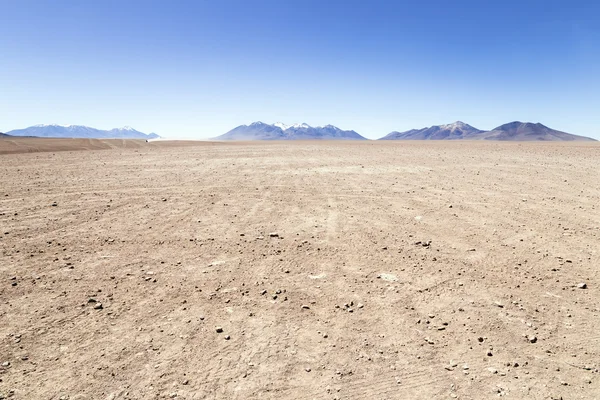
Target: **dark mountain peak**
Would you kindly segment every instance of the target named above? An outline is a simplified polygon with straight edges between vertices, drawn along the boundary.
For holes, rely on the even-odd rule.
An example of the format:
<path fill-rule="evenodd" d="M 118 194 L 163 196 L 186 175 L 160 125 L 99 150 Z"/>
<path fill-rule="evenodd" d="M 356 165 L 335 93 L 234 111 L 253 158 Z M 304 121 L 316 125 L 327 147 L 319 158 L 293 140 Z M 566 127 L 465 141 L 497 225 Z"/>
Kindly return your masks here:
<path fill-rule="evenodd" d="M 540 123 L 515 121 L 502 125 L 496 128 L 491 131 L 482 133 L 480 139 L 493 140 L 516 141 L 588 141 L 593 139 L 564 132 L 552 129 Z"/>

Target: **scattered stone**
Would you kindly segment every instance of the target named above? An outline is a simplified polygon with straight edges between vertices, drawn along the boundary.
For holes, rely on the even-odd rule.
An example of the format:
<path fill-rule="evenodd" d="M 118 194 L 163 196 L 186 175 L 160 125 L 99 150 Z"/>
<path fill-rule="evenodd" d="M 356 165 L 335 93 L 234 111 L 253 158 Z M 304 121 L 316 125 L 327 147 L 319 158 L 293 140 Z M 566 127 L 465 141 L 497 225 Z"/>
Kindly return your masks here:
<path fill-rule="evenodd" d="M 100 310 L 104 308 L 103 307 L 102 303 L 99 303 L 99 302 L 95 304 L 93 308 L 96 310 Z"/>
<path fill-rule="evenodd" d="M 187 379 L 183 381 L 182 384 L 183 385 L 188 385 L 189 384 L 189 380 Z"/>
<path fill-rule="evenodd" d="M 271 232 L 273 233 L 269 233 L 269 237 L 275 237 L 273 238 L 279 237 L 279 234 L 275 232 Z"/>
<path fill-rule="evenodd" d="M 477 339 L 479 343 L 480 341 L 480 343 L 484 341 L 484 338 L 482 337 L 477 337 L 479 338 Z"/>
<path fill-rule="evenodd" d="M 226 340 L 230 340 L 231 339 L 230 335 L 227 335 L 223 338 Z"/>
<path fill-rule="evenodd" d="M 220 327 L 216 327 L 216 331 L 217 333 L 221 333 L 223 332 L 223 328 L 219 326 Z"/>
<path fill-rule="evenodd" d="M 532 336 L 528 336 L 528 338 L 527 338 L 530 343 L 536 343 L 538 339 L 537 338 L 535 335 L 530 335 Z"/>
<path fill-rule="evenodd" d="M 498 370 L 496 368 L 490 367 L 489 366 L 488 371 L 491 372 L 493 374 L 497 374 L 498 372 Z"/>
<path fill-rule="evenodd" d="M 310 367 L 306 367 L 308 368 L 305 368 L 306 373 L 307 372 L 311 372 L 311 368 Z"/>
<path fill-rule="evenodd" d="M 10 362 L 8 361 L 6 361 L 2 363 L 2 367 L 8 367 L 10 366 Z"/>
<path fill-rule="evenodd" d="M 302 309 L 310 309 L 309 305 L 304 304 L 304 305 L 301 306 Z"/>
<path fill-rule="evenodd" d="M 493 355 L 492 351 L 488 351 L 487 354 L 487 356 L 492 357 L 490 356 L 494 356 Z"/>
<path fill-rule="evenodd" d="M 587 284 L 585 283 L 579 283 L 577 286 L 577 288 L 582 289 L 587 289 Z"/>

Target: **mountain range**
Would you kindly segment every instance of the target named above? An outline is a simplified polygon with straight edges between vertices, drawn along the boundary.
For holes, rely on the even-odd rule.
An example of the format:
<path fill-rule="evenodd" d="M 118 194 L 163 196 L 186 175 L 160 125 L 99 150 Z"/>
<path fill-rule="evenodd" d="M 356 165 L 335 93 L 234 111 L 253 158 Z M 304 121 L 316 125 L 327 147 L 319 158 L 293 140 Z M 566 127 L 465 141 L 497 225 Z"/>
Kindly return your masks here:
<path fill-rule="evenodd" d="M 66 126 L 53 124 L 51 125 L 37 125 L 22 129 L 13 130 L 6 133 L 6 135 L 13 136 L 24 136 L 54 138 L 83 138 L 106 139 L 150 139 L 159 138 L 159 135 L 154 133 L 146 134 L 138 131 L 130 127 L 117 128 L 109 130 L 102 130 L 85 126 L 77 125 L 70 125 Z"/>
<path fill-rule="evenodd" d="M 451 124 L 445 125 L 434 126 L 421 129 L 415 129 L 403 132 L 392 132 L 378 140 L 487 140 L 510 141 L 594 141 L 594 139 L 558 131 L 550 128 L 539 123 L 533 123 L 516 121 L 499 126 L 490 131 L 483 131 L 460 121 Z"/>
<path fill-rule="evenodd" d="M 473 127 L 460 121 L 454 122 L 456 123 L 436 126 L 420 129 L 414 129 L 403 132 L 399 132 L 395 131 L 390 133 L 379 140 L 448 140 L 463 139 L 475 136 L 481 134 L 483 131 Z"/>
<path fill-rule="evenodd" d="M 356 132 L 351 130 L 346 131 L 332 125 L 313 127 L 305 123 L 299 124 L 287 125 L 282 123 L 268 124 L 261 122 L 255 122 L 248 125 L 241 125 L 220 136 L 213 138 L 215 140 L 368 140 Z"/>
<path fill-rule="evenodd" d="M 414 129 L 402 132 L 394 131 L 378 140 L 486 140 L 509 141 L 595 141 L 595 139 L 555 130 L 539 123 L 534 123 L 515 121 L 497 127 L 489 131 L 481 130 L 463 122 L 459 121 L 450 124 L 434 126 L 419 129 Z M 268 124 L 261 122 L 255 122 L 248 125 L 241 125 L 220 136 L 213 138 L 215 140 L 368 140 L 353 130 L 343 130 L 332 125 L 313 127 L 305 123 L 288 125 L 281 123 Z M 64 126 L 53 124 L 51 125 L 37 125 L 0 134 L 0 137 L 15 136 L 43 137 L 52 138 L 145 139 L 155 139 L 161 137 L 154 133 L 146 134 L 129 127 L 117 128 L 109 130 L 102 130 L 85 126 L 75 125 Z"/>

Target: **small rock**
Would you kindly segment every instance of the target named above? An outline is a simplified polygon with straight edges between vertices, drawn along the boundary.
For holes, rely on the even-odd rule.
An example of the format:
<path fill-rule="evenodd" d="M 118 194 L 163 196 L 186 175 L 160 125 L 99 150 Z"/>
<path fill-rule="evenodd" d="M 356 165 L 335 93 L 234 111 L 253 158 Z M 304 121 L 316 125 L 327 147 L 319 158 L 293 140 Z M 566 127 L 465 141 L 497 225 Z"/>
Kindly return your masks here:
<path fill-rule="evenodd" d="M 301 306 L 302 309 L 310 309 L 309 305 L 304 304 L 304 305 Z"/>
<path fill-rule="evenodd" d="M 585 283 L 579 283 L 577 286 L 577 288 L 582 289 L 587 289 L 587 284 Z"/>
<path fill-rule="evenodd" d="M 223 328 L 221 327 L 216 327 L 216 331 L 217 333 L 221 333 L 223 332 Z"/>
<path fill-rule="evenodd" d="M 104 308 L 103 307 L 102 303 L 96 303 L 93 308 L 96 310 L 100 310 Z"/>
<path fill-rule="evenodd" d="M 527 338 L 530 343 L 536 343 L 537 341 L 537 337 L 533 335 L 529 336 L 527 337 L 529 338 Z"/>
<path fill-rule="evenodd" d="M 230 335 L 227 335 L 223 338 L 226 340 L 230 340 L 231 339 Z"/>
<path fill-rule="evenodd" d="M 310 367 L 306 367 L 308 368 L 305 368 L 306 373 L 307 372 L 311 372 L 311 368 Z"/>
<path fill-rule="evenodd" d="M 269 232 L 269 237 L 279 237 L 279 234 L 275 232 L 271 232 L 270 234 Z"/>

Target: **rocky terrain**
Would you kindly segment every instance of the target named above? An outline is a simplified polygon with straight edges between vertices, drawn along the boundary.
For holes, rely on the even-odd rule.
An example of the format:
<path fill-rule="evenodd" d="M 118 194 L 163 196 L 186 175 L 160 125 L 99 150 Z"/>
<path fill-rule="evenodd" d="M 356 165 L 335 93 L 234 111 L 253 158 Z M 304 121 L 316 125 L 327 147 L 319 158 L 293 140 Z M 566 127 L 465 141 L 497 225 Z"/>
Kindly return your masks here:
<path fill-rule="evenodd" d="M 116 141 L 107 150 L 67 151 L 65 140 L 59 153 L 37 139 L 24 152 L 0 155 L 0 399 L 383 399 L 436 398 L 591 399 L 600 397 L 600 302 L 600 197 L 597 143 L 404 142 L 314 142 L 190 143 L 171 147 L 168 142 Z"/>

